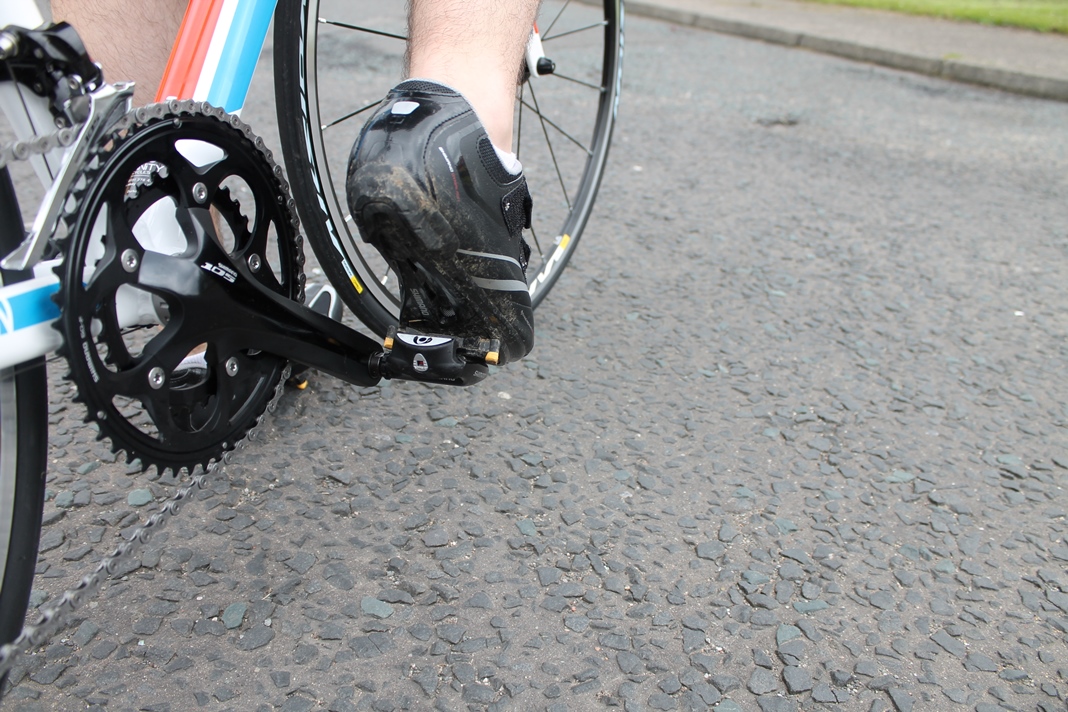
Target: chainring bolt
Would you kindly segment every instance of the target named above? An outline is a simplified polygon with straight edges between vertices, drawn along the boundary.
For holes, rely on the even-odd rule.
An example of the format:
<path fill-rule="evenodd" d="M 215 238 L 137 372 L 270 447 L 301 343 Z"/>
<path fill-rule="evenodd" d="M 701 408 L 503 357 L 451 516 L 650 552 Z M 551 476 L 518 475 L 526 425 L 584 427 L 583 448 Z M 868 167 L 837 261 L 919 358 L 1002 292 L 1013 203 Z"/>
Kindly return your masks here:
<path fill-rule="evenodd" d="M 239 371 L 239 365 L 237 359 L 234 357 L 232 357 L 226 361 L 225 367 L 227 374 L 232 377 L 236 376 Z"/>
<path fill-rule="evenodd" d="M 136 271 L 139 265 L 139 257 L 136 251 L 132 249 L 126 249 L 121 256 L 121 263 L 125 272 L 132 273 Z"/>
<path fill-rule="evenodd" d="M 251 254 L 248 259 L 248 265 L 250 269 L 253 273 L 258 273 L 262 266 L 262 260 L 258 254 Z"/>
<path fill-rule="evenodd" d="M 158 391 L 166 382 L 166 375 L 164 370 L 160 367 L 153 367 L 148 374 L 148 381 L 151 388 Z"/>
<path fill-rule="evenodd" d="M 203 204 L 207 199 L 208 195 L 207 187 L 203 183 L 199 182 L 193 185 L 192 194 L 197 203 Z"/>

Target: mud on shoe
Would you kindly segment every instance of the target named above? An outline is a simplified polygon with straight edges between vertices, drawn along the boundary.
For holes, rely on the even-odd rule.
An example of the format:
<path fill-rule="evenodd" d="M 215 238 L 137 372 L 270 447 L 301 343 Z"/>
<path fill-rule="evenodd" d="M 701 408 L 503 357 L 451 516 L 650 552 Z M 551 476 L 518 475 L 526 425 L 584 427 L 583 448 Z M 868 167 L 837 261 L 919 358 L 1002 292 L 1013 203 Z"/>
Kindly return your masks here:
<path fill-rule="evenodd" d="M 363 239 L 379 250 L 396 273 L 401 285 L 400 331 L 500 340 L 500 364 L 523 358 L 533 347 L 533 311 L 524 273 L 530 253 L 521 233 L 529 225 L 532 202 L 522 173 L 512 174 L 504 167 L 473 109 L 459 93 L 433 82 L 408 80 L 391 91 L 359 135 L 350 157 L 346 186 L 349 208 Z"/>

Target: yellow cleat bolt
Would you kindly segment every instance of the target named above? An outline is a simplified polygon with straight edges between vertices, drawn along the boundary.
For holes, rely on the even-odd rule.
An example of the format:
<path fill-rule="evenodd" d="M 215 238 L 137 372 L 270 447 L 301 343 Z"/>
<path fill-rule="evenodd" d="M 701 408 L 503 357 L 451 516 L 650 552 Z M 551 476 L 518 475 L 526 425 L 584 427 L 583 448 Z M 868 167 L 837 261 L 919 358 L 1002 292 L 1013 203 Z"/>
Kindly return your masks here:
<path fill-rule="evenodd" d="M 499 360 L 499 352 L 491 351 L 486 354 L 485 359 L 485 363 L 493 365 L 497 365 Z"/>
<path fill-rule="evenodd" d="M 392 350 L 394 343 L 394 339 L 391 337 L 386 337 L 383 343 L 384 349 L 388 350 Z"/>

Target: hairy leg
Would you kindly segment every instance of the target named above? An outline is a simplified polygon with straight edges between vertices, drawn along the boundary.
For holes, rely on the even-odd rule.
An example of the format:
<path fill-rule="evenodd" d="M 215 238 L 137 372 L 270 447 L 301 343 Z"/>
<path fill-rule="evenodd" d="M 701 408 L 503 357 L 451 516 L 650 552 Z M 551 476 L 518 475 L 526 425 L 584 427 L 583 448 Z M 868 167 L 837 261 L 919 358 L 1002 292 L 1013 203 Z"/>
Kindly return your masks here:
<path fill-rule="evenodd" d="M 131 80 L 136 82 L 135 105 L 141 105 L 152 101 L 164 72 L 170 51 L 186 9 L 187 0 L 51 0 L 53 16 L 56 21 L 66 21 L 73 25 L 85 43 L 91 57 L 103 67 L 105 79 L 110 82 Z"/>
<path fill-rule="evenodd" d="M 411 0 L 409 20 L 408 76 L 439 81 L 461 92 L 474 107 L 494 144 L 502 150 L 511 150 L 516 86 L 527 41 L 535 20 L 539 0 Z"/>

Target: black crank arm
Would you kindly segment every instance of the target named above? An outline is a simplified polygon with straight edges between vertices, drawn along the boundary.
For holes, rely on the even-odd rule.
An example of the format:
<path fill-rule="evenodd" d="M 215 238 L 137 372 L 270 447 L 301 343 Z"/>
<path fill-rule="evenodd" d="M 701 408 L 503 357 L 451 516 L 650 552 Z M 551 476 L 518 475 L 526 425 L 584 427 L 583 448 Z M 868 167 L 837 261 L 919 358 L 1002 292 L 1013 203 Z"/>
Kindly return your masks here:
<path fill-rule="evenodd" d="M 144 289 L 161 295 L 181 306 L 172 310 L 168 326 L 191 343 L 213 342 L 225 353 L 256 349 L 304 364 L 348 382 L 364 386 L 377 384 L 381 377 L 370 372 L 370 362 L 383 351 L 381 345 L 363 334 L 272 291 L 252 277 L 232 269 L 230 261 L 192 260 L 145 251 L 136 282 Z"/>

